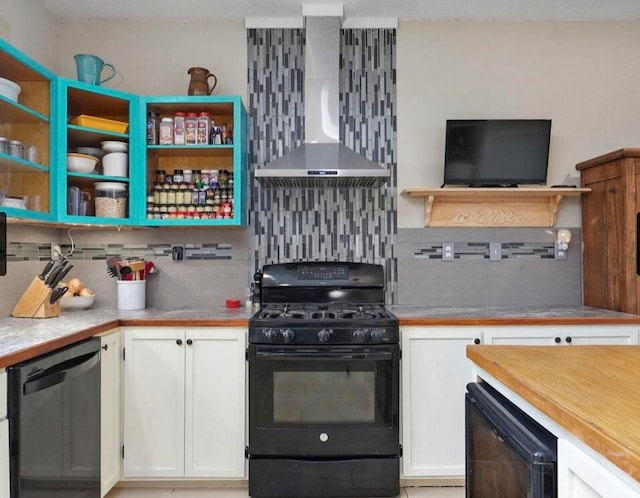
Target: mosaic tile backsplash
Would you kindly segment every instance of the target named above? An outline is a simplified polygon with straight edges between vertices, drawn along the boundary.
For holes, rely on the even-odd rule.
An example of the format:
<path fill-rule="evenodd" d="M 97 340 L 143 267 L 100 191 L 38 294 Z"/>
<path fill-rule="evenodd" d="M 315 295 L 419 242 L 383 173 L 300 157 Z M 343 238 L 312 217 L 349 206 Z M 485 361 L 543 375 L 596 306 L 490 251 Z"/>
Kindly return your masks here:
<path fill-rule="evenodd" d="M 250 215 L 253 237 L 251 243 L 254 265 L 250 273 L 268 263 L 302 260 L 344 260 L 382 264 L 387 278 L 387 302 L 394 302 L 397 290 L 397 267 L 394 252 L 394 241 L 397 231 L 396 182 L 396 127 L 395 30 L 341 30 L 340 85 L 340 139 L 348 147 L 391 170 L 391 180 L 381 189 L 263 189 L 252 177 Z M 304 104 L 305 30 L 287 29 L 248 29 L 249 144 L 251 172 L 304 143 Z"/>

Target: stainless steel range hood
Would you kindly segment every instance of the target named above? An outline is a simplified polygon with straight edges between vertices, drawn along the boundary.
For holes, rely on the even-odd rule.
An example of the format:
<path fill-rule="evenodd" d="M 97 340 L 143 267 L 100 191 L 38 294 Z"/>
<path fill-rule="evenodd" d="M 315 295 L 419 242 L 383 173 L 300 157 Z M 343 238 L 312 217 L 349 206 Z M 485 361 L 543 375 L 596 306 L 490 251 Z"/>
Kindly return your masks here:
<path fill-rule="evenodd" d="M 337 17 L 306 17 L 305 103 L 305 144 L 291 151 L 261 168 L 256 169 L 255 176 L 262 186 L 269 188 L 348 187 L 379 187 L 385 183 L 391 175 L 389 170 L 344 146 L 339 141 L 339 60 L 341 19 Z"/>

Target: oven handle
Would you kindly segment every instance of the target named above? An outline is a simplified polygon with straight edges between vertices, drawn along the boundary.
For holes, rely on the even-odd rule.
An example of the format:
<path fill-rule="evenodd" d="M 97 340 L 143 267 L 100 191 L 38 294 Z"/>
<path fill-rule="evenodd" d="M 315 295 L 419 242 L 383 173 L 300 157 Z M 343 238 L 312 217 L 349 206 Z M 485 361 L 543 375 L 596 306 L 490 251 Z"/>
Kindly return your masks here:
<path fill-rule="evenodd" d="M 257 351 L 255 356 L 266 359 L 289 360 L 293 361 L 301 359 L 317 359 L 333 361 L 350 360 L 390 360 L 394 357 L 392 352 L 372 352 L 360 353 L 334 352 L 310 351 L 297 353 L 295 352 L 273 352 Z"/>

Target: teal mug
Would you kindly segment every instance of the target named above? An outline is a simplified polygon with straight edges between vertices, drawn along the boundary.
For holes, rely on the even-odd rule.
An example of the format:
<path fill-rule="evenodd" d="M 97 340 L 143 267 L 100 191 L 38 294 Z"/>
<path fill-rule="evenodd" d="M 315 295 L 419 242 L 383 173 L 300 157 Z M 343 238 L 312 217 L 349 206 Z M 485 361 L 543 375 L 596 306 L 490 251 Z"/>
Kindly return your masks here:
<path fill-rule="evenodd" d="M 98 86 L 116 76 L 116 68 L 111 64 L 105 63 L 102 59 L 94 55 L 88 54 L 76 54 L 74 57 L 76 63 L 78 79 L 80 81 Z M 110 68 L 112 72 L 110 75 L 103 79 L 101 79 L 101 73 L 105 67 Z"/>

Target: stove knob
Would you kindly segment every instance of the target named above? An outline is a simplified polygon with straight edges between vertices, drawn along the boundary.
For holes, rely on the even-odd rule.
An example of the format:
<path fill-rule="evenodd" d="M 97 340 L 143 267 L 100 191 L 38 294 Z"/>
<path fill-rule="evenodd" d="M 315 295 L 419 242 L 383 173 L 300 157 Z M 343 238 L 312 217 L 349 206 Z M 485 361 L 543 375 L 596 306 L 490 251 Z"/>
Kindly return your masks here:
<path fill-rule="evenodd" d="M 276 342 L 278 338 L 278 332 L 274 329 L 269 329 L 264 333 L 267 339 L 271 342 Z"/>
<path fill-rule="evenodd" d="M 290 329 L 285 329 L 282 333 L 284 340 L 285 343 L 289 343 L 293 341 L 295 337 L 295 335 L 294 331 Z"/>
<path fill-rule="evenodd" d="M 362 329 L 357 329 L 353 332 L 352 336 L 355 342 L 357 342 L 362 343 L 367 341 L 367 331 Z"/>
<path fill-rule="evenodd" d="M 330 333 L 328 330 L 324 329 L 323 329 L 318 332 L 318 340 L 321 342 L 327 342 L 330 338 Z"/>
<path fill-rule="evenodd" d="M 385 329 L 374 329 L 371 333 L 371 338 L 373 342 L 382 342 L 385 337 L 386 333 L 385 334 Z"/>

